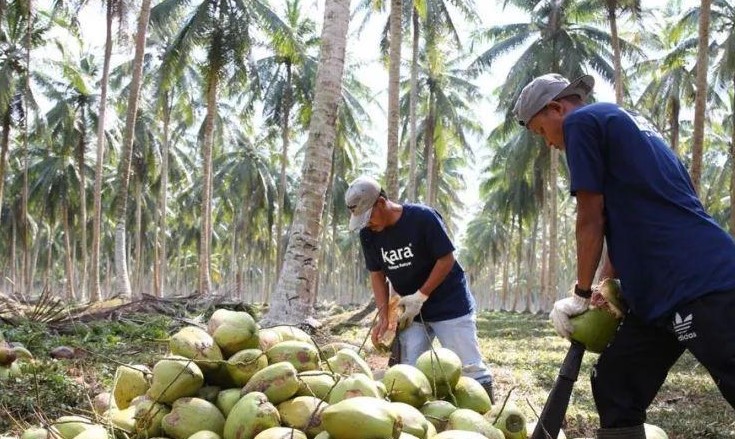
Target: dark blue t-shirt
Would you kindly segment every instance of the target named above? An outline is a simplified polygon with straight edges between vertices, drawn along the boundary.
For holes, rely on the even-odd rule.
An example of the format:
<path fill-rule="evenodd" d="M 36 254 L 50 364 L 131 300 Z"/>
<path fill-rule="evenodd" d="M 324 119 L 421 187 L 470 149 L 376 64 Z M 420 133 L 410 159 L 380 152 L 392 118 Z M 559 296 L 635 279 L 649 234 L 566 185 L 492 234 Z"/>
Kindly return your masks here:
<path fill-rule="evenodd" d="M 578 108 L 564 119 L 564 131 L 567 161 L 570 169 L 572 196 L 579 190 L 600 193 L 604 195 L 605 233 L 610 257 L 620 279 L 625 299 L 636 314 L 649 321 L 669 315 L 676 306 L 706 294 L 735 288 L 735 244 L 728 234 L 706 213 L 695 192 L 687 171 L 661 136 L 646 120 L 613 104 L 597 103 Z"/>
<path fill-rule="evenodd" d="M 438 259 L 454 251 L 454 247 L 448 236 L 442 219 L 436 211 L 426 206 L 414 204 L 404 204 L 402 213 L 396 224 L 378 233 L 364 227 L 360 232 L 360 237 L 367 268 L 370 272 L 381 271 L 387 276 L 396 292 L 402 296 L 413 294 L 424 284 Z M 455 261 L 452 269 L 440 285 L 432 292 L 422 308 L 421 315 L 425 321 L 429 322 L 446 320 L 463 316 L 474 310 L 474 299 L 470 293 L 464 273 L 459 263 Z M 416 320 L 421 321 L 417 315 Z"/>

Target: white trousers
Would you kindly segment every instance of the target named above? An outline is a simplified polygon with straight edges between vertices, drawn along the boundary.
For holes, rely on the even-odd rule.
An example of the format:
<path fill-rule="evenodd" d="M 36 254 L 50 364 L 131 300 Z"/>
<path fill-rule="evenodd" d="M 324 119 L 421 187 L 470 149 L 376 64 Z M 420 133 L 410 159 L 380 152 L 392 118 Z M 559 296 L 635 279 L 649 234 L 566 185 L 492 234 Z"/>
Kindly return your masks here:
<path fill-rule="evenodd" d="M 492 376 L 490 371 L 483 361 L 479 348 L 476 325 L 476 316 L 473 312 L 457 318 L 442 321 L 421 323 L 414 321 L 400 333 L 399 337 L 401 348 L 401 359 L 404 364 L 415 365 L 419 356 L 429 349 L 435 337 L 439 340 L 442 347 L 449 349 L 456 353 L 462 361 L 463 369 L 463 375 L 473 378 L 481 383 L 492 382 Z"/>

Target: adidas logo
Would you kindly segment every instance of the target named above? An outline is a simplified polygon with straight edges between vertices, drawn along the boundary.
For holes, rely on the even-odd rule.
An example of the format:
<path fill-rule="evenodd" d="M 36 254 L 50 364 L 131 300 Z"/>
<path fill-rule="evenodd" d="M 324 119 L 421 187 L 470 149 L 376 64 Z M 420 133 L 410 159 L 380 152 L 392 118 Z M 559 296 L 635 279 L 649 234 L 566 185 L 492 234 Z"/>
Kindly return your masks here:
<path fill-rule="evenodd" d="M 694 315 L 690 314 L 683 318 L 681 316 L 679 313 L 676 313 L 673 322 L 673 329 L 676 334 L 679 341 L 683 341 L 691 339 L 696 338 L 696 332 L 689 332 L 689 330 L 693 324 L 693 316 Z"/>

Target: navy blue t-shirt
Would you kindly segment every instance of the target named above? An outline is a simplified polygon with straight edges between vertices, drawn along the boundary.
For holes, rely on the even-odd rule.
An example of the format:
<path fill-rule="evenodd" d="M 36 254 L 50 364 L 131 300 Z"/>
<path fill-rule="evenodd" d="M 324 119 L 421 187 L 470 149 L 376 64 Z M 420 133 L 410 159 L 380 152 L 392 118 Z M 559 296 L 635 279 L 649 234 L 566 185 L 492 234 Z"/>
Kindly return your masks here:
<path fill-rule="evenodd" d="M 445 226 L 439 214 L 435 210 L 423 205 L 411 204 L 404 204 L 401 216 L 396 223 L 380 232 L 373 232 L 367 227 L 360 230 L 360 237 L 367 268 L 370 272 L 383 271 L 399 295 L 403 296 L 415 293 L 425 282 L 438 259 L 454 251 L 454 247 L 446 232 Z M 440 285 L 432 292 L 422 308 L 421 315 L 426 322 L 441 321 L 456 318 L 467 314 L 474 310 L 474 299 L 470 293 L 464 273 L 459 263 L 455 261 L 452 269 Z"/>
<path fill-rule="evenodd" d="M 633 311 L 646 320 L 651 321 L 669 315 L 676 306 L 706 294 L 735 288 L 735 244 L 728 234 L 706 213 L 696 194 L 686 169 L 656 130 L 642 117 L 609 103 L 596 103 L 576 109 L 564 119 L 564 131 L 567 161 L 570 169 L 572 196 L 578 191 L 600 193 L 604 195 L 605 233 L 610 257 L 620 279 L 624 297 Z"/>

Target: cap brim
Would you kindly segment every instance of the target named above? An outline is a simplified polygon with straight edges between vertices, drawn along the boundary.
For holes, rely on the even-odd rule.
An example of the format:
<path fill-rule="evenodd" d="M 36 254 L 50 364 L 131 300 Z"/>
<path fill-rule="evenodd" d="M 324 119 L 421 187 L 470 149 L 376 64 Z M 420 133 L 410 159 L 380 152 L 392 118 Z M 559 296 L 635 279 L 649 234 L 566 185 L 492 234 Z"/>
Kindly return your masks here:
<path fill-rule="evenodd" d="M 360 230 L 366 226 L 370 218 L 372 210 L 372 207 L 363 213 L 358 215 L 351 215 L 349 223 L 349 230 L 351 231 Z"/>
<path fill-rule="evenodd" d="M 583 75 L 573 81 L 553 98 L 558 99 L 568 96 L 575 95 L 579 96 L 582 100 L 586 99 L 592 91 L 595 83 L 594 78 L 590 75 Z"/>

